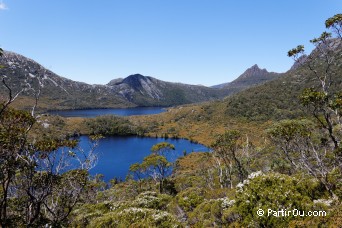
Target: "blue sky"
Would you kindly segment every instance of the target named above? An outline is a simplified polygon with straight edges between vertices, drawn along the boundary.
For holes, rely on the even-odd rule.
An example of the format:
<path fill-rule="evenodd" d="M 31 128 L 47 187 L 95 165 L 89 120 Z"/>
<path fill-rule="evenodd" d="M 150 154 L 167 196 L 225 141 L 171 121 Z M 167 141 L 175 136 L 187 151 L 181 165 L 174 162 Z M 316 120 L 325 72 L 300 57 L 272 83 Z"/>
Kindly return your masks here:
<path fill-rule="evenodd" d="M 288 50 L 303 43 L 310 51 L 311 47 L 309 40 L 320 35 L 325 30 L 324 20 L 338 13 L 342 13 L 342 0 L 285 0 L 281 1 L 269 0 L 119 0 L 58 0 L 53 1 L 39 0 L 0 0 L 0 47 L 6 50 L 13 51 L 33 59 L 59 75 L 75 80 L 95 84 L 106 84 L 112 79 L 126 76 L 137 73 L 167 81 L 210 86 L 231 81 L 255 64 L 270 71 L 286 72 L 294 62 L 286 56 Z"/>

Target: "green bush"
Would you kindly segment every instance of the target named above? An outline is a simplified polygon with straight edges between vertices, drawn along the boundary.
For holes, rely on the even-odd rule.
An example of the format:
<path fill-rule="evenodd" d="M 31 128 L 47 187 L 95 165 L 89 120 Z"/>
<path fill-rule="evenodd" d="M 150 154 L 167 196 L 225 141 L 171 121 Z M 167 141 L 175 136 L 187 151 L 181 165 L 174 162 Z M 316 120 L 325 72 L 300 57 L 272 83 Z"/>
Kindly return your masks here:
<path fill-rule="evenodd" d="M 118 201 L 107 201 L 103 203 L 91 204 L 84 204 L 74 212 L 72 226 L 77 227 L 155 227 L 177 227 L 180 225 L 173 215 L 165 211 L 172 197 L 165 194 L 158 194 L 155 192 L 147 191 L 136 196 L 134 200 Z"/>
<path fill-rule="evenodd" d="M 134 201 L 133 200 L 132 204 L 134 207 L 147 208 L 155 209 L 164 210 L 166 209 L 167 205 L 170 201 L 171 200 L 171 196 L 164 194 L 159 194 L 159 196 L 156 192 L 146 191 L 148 192 L 144 192 L 138 195 Z"/>
<path fill-rule="evenodd" d="M 251 174 L 247 180 L 237 185 L 236 201 L 234 207 L 228 210 L 227 219 L 231 215 L 239 214 L 239 220 L 243 226 L 264 227 L 286 227 L 291 220 L 301 220 L 303 217 L 291 214 L 292 210 L 296 209 L 301 212 L 304 211 L 321 210 L 325 208 L 325 205 L 320 204 L 320 205 L 314 203 L 314 200 L 327 196 L 327 193 L 318 182 L 305 178 L 299 178 L 276 173 L 264 174 L 259 171 Z M 258 216 L 257 211 L 259 210 L 263 210 L 264 214 L 263 216 Z M 282 216 L 287 212 L 291 211 L 287 216 Z"/>
<path fill-rule="evenodd" d="M 189 188 L 177 195 L 176 200 L 177 198 L 177 202 L 182 209 L 187 212 L 192 211 L 200 204 L 204 201 L 204 197 L 203 196 L 204 192 L 203 189 L 193 188 Z"/>
<path fill-rule="evenodd" d="M 222 205 L 223 199 L 217 199 L 215 200 L 206 200 L 204 201 L 195 208 L 193 212 L 189 213 L 189 222 L 192 227 L 214 227 L 215 225 L 222 226 L 222 212 L 223 208 Z"/>

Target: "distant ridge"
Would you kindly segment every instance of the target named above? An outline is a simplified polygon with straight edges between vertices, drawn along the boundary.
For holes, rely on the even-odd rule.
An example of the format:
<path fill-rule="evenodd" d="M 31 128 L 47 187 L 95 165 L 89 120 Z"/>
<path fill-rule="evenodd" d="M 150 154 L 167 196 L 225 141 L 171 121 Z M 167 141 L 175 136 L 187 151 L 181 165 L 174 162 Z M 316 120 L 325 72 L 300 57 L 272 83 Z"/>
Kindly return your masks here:
<path fill-rule="evenodd" d="M 17 92 L 22 88 L 27 88 L 27 91 L 22 92 L 21 97 L 16 103 L 17 107 L 26 109 L 32 107 L 33 99 L 32 92 L 29 88 L 37 87 L 39 82 L 42 87 L 39 103 L 39 108 L 44 110 L 49 109 L 73 109 L 96 108 L 121 108 L 141 106 L 170 106 L 202 102 L 221 99 L 227 96 L 238 92 L 245 89 L 274 79 L 282 75 L 281 74 L 270 72 L 255 65 L 248 69 L 234 81 L 210 87 L 162 81 L 150 76 L 146 76 L 139 74 L 134 74 L 124 78 L 113 79 L 107 85 L 91 85 L 86 83 L 74 81 L 60 76 L 45 68 L 33 60 L 19 54 L 13 52 L 5 51 L 3 56 L 0 59 L 0 65 L 4 66 L 0 71 L 0 75 L 6 75 L 6 81 L 13 90 L 12 92 Z M 0 100 L 6 100 L 8 92 L 4 85 L 0 85 Z"/>

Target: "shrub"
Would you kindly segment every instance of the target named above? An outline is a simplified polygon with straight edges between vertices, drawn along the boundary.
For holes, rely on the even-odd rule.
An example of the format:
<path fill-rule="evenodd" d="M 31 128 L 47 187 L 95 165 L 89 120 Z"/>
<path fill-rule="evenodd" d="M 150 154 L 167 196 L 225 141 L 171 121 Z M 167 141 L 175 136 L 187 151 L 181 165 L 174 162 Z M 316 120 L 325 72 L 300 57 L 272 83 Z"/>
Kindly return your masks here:
<path fill-rule="evenodd" d="M 90 227 L 181 227 L 177 221 L 170 213 L 163 211 L 153 209 L 143 208 L 130 207 L 121 211 L 108 213 L 101 217 L 96 218 L 90 223 Z"/>
<path fill-rule="evenodd" d="M 247 226 L 260 227 L 280 227 L 287 226 L 290 221 L 297 219 L 301 220 L 304 217 L 290 215 L 288 216 L 282 216 L 282 212 L 277 214 L 281 216 L 274 216 L 277 211 L 291 211 L 295 209 L 307 212 L 309 211 L 322 209 L 322 205 L 315 205 L 313 200 L 326 196 L 327 194 L 317 182 L 309 179 L 300 179 L 298 178 L 276 173 L 264 174 L 259 171 L 250 175 L 244 182 L 237 185 L 236 201 L 234 207 L 228 211 L 227 217 L 235 213 L 239 215 L 239 219 L 242 225 Z M 261 209 L 265 212 L 263 216 L 258 216 L 257 211 Z"/>
<path fill-rule="evenodd" d="M 204 191 L 201 189 L 194 188 L 190 188 L 186 190 L 177 195 L 177 197 L 176 198 L 179 205 L 183 210 L 187 212 L 192 211 L 200 204 L 204 201 L 204 196 L 203 198 Z"/>

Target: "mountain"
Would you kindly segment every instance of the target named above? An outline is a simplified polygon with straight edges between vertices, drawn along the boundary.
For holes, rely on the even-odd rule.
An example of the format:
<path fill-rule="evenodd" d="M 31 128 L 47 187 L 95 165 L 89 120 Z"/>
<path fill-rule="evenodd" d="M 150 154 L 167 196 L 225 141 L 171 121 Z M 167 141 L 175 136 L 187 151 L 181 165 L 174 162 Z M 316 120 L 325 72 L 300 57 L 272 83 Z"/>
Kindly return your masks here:
<path fill-rule="evenodd" d="M 329 66 L 327 61 L 321 53 L 322 49 L 314 49 L 309 56 L 304 56 L 297 61 L 289 71 L 280 75 L 276 78 L 263 84 L 249 88 L 231 96 L 222 101 L 226 105 L 225 115 L 253 120 L 267 120 L 271 119 L 276 120 L 290 118 L 296 118 L 304 115 L 305 108 L 300 103 L 299 98 L 305 88 L 321 88 L 321 83 L 316 75 L 328 75 L 326 85 L 330 87 L 330 91 L 338 92 L 342 91 L 342 80 L 341 76 L 342 70 L 341 60 L 342 52 L 342 43 L 334 43 L 330 46 L 329 53 Z M 312 67 L 315 71 L 310 70 Z M 334 58 L 334 62 L 330 61 Z"/>
<path fill-rule="evenodd" d="M 12 90 L 12 94 L 15 94 L 24 88 L 20 96 L 14 104 L 18 107 L 27 109 L 33 106 L 34 102 L 34 94 L 38 92 L 37 88 L 41 87 L 41 91 L 39 99 L 39 108 L 44 110 L 49 109 L 71 109 L 94 108 L 122 108 L 140 106 L 170 106 L 222 99 L 223 98 L 253 86 L 261 84 L 279 77 L 282 75 L 262 69 L 255 65 L 248 69 L 234 81 L 212 87 L 207 87 L 199 85 L 191 85 L 179 83 L 165 82 L 149 76 L 145 76 L 138 74 L 131 75 L 125 78 L 112 79 L 107 85 L 92 85 L 81 82 L 74 81 L 60 76 L 45 68 L 33 60 L 13 52 L 5 51 L 3 56 L 0 59 L 0 65 L 4 66 L 0 71 L 0 75 L 6 75 L 5 81 Z M 6 100 L 8 96 L 8 90 L 4 85 L 0 85 L 0 100 Z"/>
<path fill-rule="evenodd" d="M 296 119 L 307 118 L 313 110 L 320 110 L 322 104 L 315 105 L 315 109 L 302 105 L 299 99 L 303 91 L 307 88 L 312 88 L 321 91 L 322 84 L 320 80 L 322 76 L 327 75 L 325 86 L 329 86 L 330 101 L 335 98 L 335 102 L 328 103 L 335 105 L 340 104 L 342 87 L 342 66 L 341 62 L 342 50 L 342 41 L 334 50 L 335 45 L 330 45 L 329 54 L 328 58 L 319 51 L 315 50 L 308 56 L 303 59 L 303 65 L 297 64 L 292 69 L 282 74 L 277 78 L 259 85 L 251 87 L 218 101 L 186 106 L 181 108 L 177 107 L 169 110 L 165 113 L 150 118 L 144 117 L 136 117 L 134 118 L 142 118 L 134 122 L 139 124 L 145 121 L 145 126 L 151 126 L 155 121 L 164 123 L 162 127 L 156 126 L 152 135 L 162 135 L 166 134 L 177 137 L 190 137 L 195 140 L 208 145 L 212 144 L 215 139 L 216 132 L 223 132 L 227 130 L 238 130 L 244 134 L 248 134 L 251 140 L 256 142 L 265 143 L 264 138 L 266 131 L 271 125 L 277 121 L 287 119 Z M 307 100 L 311 99 L 315 102 L 320 100 L 309 98 L 305 96 Z M 317 94 L 311 92 L 310 96 L 316 96 Z M 321 120 L 321 114 L 317 117 Z M 165 129 L 173 129 L 171 132 Z"/>
<path fill-rule="evenodd" d="M 91 85 L 81 82 L 74 81 L 60 76 L 45 68 L 33 60 L 12 52 L 6 51 L 0 59 L 0 65 L 4 66 L 0 71 L 1 75 L 6 75 L 5 81 L 12 90 L 12 94 L 15 94 L 24 88 L 19 99 L 16 100 L 15 105 L 22 108 L 31 108 L 34 102 L 34 94 L 38 92 L 38 88 L 41 87 L 39 102 L 40 109 L 69 109 L 92 108 L 121 108 L 139 106 L 168 106 L 206 101 L 222 98 L 228 94 L 227 90 L 222 90 L 201 86 L 167 82 L 156 79 L 148 76 L 146 77 L 139 74 L 131 75 L 123 79 L 115 79 L 111 81 L 106 85 Z M 0 99 L 5 100 L 8 96 L 8 90 L 4 85 L 0 85 Z"/>
<path fill-rule="evenodd" d="M 217 99 L 224 97 L 227 93 L 224 91 L 203 86 L 193 85 L 178 83 L 165 82 L 149 76 L 144 76 L 140 74 L 135 74 L 127 77 L 127 78 L 120 80 L 113 80 L 106 85 L 109 86 L 115 91 L 120 91 L 119 93 L 129 101 L 140 106 L 168 106 L 182 104 L 199 102 Z"/>
<path fill-rule="evenodd" d="M 41 87 L 41 92 L 39 100 L 39 107 L 43 109 L 63 109 L 110 107 L 130 107 L 135 105 L 113 92 L 111 87 L 104 85 L 91 85 L 84 83 L 75 81 L 59 76 L 43 67 L 38 63 L 33 60 L 12 52 L 5 51 L 3 56 L 0 59 L 0 65 L 4 66 L 1 70 L 1 76 L 6 75 L 5 81 L 12 90 L 12 94 L 15 94 L 24 88 L 24 90 L 19 98 L 16 102 L 16 105 L 23 108 L 27 108 L 32 107 L 32 105 L 34 94 L 38 92 L 38 88 Z M 8 91 L 3 85 L 0 88 L 0 96 L 2 100 L 7 99 Z"/>
<path fill-rule="evenodd" d="M 232 82 L 221 84 L 212 87 L 214 88 L 218 88 L 228 90 L 230 90 L 231 93 L 235 93 L 250 87 L 253 86 L 261 84 L 279 77 L 281 76 L 281 74 L 272 72 L 269 72 L 265 69 L 260 69 L 257 64 L 256 64 L 246 70 L 245 72 Z"/>

